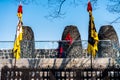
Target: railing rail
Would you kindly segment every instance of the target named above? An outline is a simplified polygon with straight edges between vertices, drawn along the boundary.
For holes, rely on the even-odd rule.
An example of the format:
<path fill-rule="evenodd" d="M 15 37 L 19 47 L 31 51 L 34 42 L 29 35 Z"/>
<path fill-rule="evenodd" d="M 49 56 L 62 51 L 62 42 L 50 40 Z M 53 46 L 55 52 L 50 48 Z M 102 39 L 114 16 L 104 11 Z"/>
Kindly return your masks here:
<path fill-rule="evenodd" d="M 40 69 L 36 68 L 17 68 L 13 67 L 13 68 L 4 67 L 3 69 L 2 67 L 1 74 L 1 80 L 119 80 L 120 78 L 120 68 L 115 68 L 111 67 L 113 68 L 99 69 L 88 69 L 90 68 L 84 69 L 42 69 L 38 68 Z"/>
<path fill-rule="evenodd" d="M 70 42 L 65 40 L 59 41 L 54 40 L 52 41 L 47 40 L 45 41 L 22 41 L 21 46 L 22 46 L 21 53 L 21 58 L 30 58 L 28 57 L 32 58 L 33 56 L 31 55 L 34 55 L 34 58 L 40 58 L 42 57 L 43 59 L 44 55 L 47 59 L 48 57 L 50 58 L 57 57 L 58 52 L 57 50 L 59 46 L 59 42 L 62 42 L 64 45 L 62 46 L 66 49 L 64 46 L 68 46 L 68 45 L 66 45 L 67 42 Z M 109 40 L 99 40 L 100 46 L 98 43 L 99 50 L 98 48 L 98 53 L 100 53 L 104 56 L 102 57 L 114 57 L 118 56 L 116 57 L 120 56 L 120 48 L 118 44 L 113 44 L 115 43 Z M 9 58 L 13 57 L 11 55 L 13 54 L 12 50 L 14 46 L 12 45 L 14 45 L 14 41 L 0 41 L 0 59 L 1 57 L 5 58 Z M 79 54 L 79 56 L 84 57 L 89 57 L 87 53 L 87 52 L 86 48 L 87 50 L 88 41 L 86 40 L 76 40 L 78 41 L 74 41 L 72 42 L 76 44 L 69 45 L 69 46 L 68 49 L 71 49 L 72 47 L 72 51 L 74 47 L 76 48 L 77 46 L 81 46 L 81 49 L 79 50 L 76 49 L 75 51 L 75 48 L 73 52 L 76 54 Z M 63 51 L 66 53 L 66 50 Z M 75 57 L 73 56 L 72 56 L 73 58 Z M 79 43 L 81 44 L 78 44 Z"/>

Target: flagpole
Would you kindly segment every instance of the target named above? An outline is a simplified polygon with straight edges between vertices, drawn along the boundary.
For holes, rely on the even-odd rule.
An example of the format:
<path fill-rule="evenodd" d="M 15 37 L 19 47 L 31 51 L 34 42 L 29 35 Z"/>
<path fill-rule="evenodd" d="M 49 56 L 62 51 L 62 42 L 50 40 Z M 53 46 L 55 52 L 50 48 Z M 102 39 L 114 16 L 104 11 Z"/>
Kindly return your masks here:
<path fill-rule="evenodd" d="M 17 24 L 15 37 L 14 42 L 16 41 L 17 35 L 18 24 L 20 23 L 20 19 L 18 17 L 18 23 Z M 15 60 L 14 65 L 14 69 L 16 66 L 16 57 L 13 58 L 15 58 L 14 62 Z M 19 2 L 20 6 L 22 4 L 21 0 Z M 13 49 L 13 55 L 14 57 L 15 52 Z"/>
<path fill-rule="evenodd" d="M 93 78 L 93 72 L 92 74 L 93 68 L 92 66 L 93 62 L 92 64 L 93 59 L 92 61 L 93 56 L 92 58 L 92 52 L 91 54 L 91 78 Z"/>
<path fill-rule="evenodd" d="M 91 70 L 92 68 L 92 52 L 91 54 Z"/>
<path fill-rule="evenodd" d="M 17 31 L 18 25 L 17 24 L 16 31 L 14 42 L 15 42 L 17 37 Z M 14 66 L 15 68 L 16 64 L 16 57 L 13 55 L 15 59 Z M 15 54 L 15 51 L 13 51 L 13 54 Z M 18 24 L 20 22 L 16 23 Z M 14 44 L 15 44 L 16 43 L 14 43 Z"/>
<path fill-rule="evenodd" d="M 14 64 L 14 68 L 16 65 L 16 58 L 14 56 L 15 52 L 13 47 L 13 57 L 15 58 L 14 62 L 15 60 Z M 16 28 L 16 32 L 14 40 L 14 45 L 17 37 L 17 29 L 18 25 Z M 18 24 L 18 23 L 17 22 L 17 24 Z"/>
<path fill-rule="evenodd" d="M 16 59 L 15 57 L 14 68 L 16 67 Z"/>
<path fill-rule="evenodd" d="M 92 70 L 93 69 L 92 64 L 93 64 L 92 61 L 93 61 L 92 58 L 93 51 L 91 51 L 91 77 L 93 77 Z M 89 12 L 89 14 L 90 20 L 91 18 L 92 17 Z M 91 19 L 90 21 L 90 25 L 92 24 L 92 20 Z M 92 27 L 93 26 L 91 26 L 91 27 Z M 91 50 L 92 50 L 92 49 L 91 48 Z"/>

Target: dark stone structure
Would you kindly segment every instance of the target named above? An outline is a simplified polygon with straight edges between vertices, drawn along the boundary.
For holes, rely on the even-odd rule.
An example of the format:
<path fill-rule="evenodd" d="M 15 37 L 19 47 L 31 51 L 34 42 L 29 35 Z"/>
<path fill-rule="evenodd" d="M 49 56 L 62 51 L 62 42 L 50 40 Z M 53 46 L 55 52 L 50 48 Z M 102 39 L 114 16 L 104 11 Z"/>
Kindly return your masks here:
<path fill-rule="evenodd" d="M 23 26 L 23 40 L 21 42 L 21 57 L 28 58 L 34 58 L 35 56 L 34 52 L 35 48 L 34 38 L 34 34 L 31 28 L 32 27 L 27 26 Z"/>
<path fill-rule="evenodd" d="M 64 52 L 66 55 L 66 57 L 75 57 L 73 58 L 77 57 L 75 58 L 80 57 L 82 57 L 82 48 L 81 37 L 77 27 L 72 25 L 68 26 L 66 26 L 63 32 L 62 36 L 62 40 L 65 40 L 67 34 L 69 33 L 72 39 L 72 44 L 67 43 L 69 42 L 64 42 L 63 44 L 63 48 Z M 80 40 L 78 41 L 76 43 L 76 40 Z"/>
<path fill-rule="evenodd" d="M 105 25 L 100 28 L 98 36 L 99 36 L 99 40 L 105 40 L 103 41 L 99 41 L 98 48 L 98 57 L 115 57 L 116 53 L 115 47 L 117 49 L 119 45 L 118 37 L 116 32 L 113 27 L 114 26 L 109 25 Z"/>

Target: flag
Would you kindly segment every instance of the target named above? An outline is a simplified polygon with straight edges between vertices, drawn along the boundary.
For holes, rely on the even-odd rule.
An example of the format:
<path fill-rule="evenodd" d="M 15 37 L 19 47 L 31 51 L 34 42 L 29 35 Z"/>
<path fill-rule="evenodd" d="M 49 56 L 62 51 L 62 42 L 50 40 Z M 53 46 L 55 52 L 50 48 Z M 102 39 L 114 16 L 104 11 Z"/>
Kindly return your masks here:
<path fill-rule="evenodd" d="M 13 47 L 14 57 L 18 60 L 20 58 L 21 48 L 20 49 L 21 45 L 20 47 L 21 44 L 20 43 L 22 39 L 22 32 L 23 34 L 22 25 L 23 25 L 22 22 L 22 16 L 18 15 L 19 21 L 17 27 L 16 35 L 16 39 L 14 43 L 14 49 Z M 21 13 L 22 7 L 19 6 L 18 10 L 18 14 Z"/>
<path fill-rule="evenodd" d="M 88 53 L 92 54 L 93 57 L 95 57 L 98 50 L 98 40 L 99 40 L 97 31 L 96 30 L 94 22 L 94 19 L 92 15 L 92 7 L 90 2 L 89 0 L 87 10 L 89 13 L 89 24 L 88 37 L 88 48 L 87 49 Z"/>
<path fill-rule="evenodd" d="M 23 34 L 22 27 L 22 22 L 19 21 L 17 28 L 16 41 L 15 39 L 14 46 L 14 50 L 13 48 L 14 56 L 17 60 L 18 59 L 20 58 L 20 54 L 21 50 L 20 47 L 20 43 L 22 39 L 22 32 Z"/>
<path fill-rule="evenodd" d="M 67 33 L 66 37 L 65 38 L 66 42 L 67 40 L 70 46 L 71 45 L 73 40 L 72 39 L 71 35 L 69 34 L 71 33 Z"/>

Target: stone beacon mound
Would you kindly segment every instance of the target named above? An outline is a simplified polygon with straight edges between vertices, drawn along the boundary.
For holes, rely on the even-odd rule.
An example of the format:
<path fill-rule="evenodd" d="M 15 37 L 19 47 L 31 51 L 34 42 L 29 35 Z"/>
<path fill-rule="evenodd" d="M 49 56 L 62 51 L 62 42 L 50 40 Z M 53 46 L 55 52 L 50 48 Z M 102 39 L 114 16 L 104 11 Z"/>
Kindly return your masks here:
<path fill-rule="evenodd" d="M 98 57 L 115 57 L 116 54 L 114 50 L 113 52 L 113 47 L 119 48 L 117 47 L 119 47 L 119 43 L 117 34 L 113 26 L 109 25 L 105 25 L 100 28 L 98 36 L 99 36 L 99 40 L 107 40 L 105 41 L 100 41 L 98 45 Z"/>
<path fill-rule="evenodd" d="M 34 33 L 32 29 L 30 28 L 32 27 L 27 26 L 23 26 L 23 40 L 21 42 L 21 57 L 26 58 L 35 58 L 34 49 L 35 51 L 35 45 L 34 40 L 35 42 L 34 37 Z"/>
<path fill-rule="evenodd" d="M 69 33 L 71 37 L 73 42 L 72 42 L 71 46 L 69 43 L 65 42 L 63 44 L 63 49 L 66 53 L 66 57 L 70 57 L 68 58 L 73 57 L 78 57 L 76 58 L 81 57 L 83 56 L 81 56 L 82 52 L 82 49 L 81 36 L 79 32 L 77 27 L 73 25 L 69 25 L 71 26 L 66 26 L 63 32 L 62 36 L 62 40 L 65 40 L 66 37 L 68 33 Z M 78 40 L 79 40 L 78 42 L 74 42 Z M 78 52 L 79 52 L 79 53 L 78 54 Z"/>

